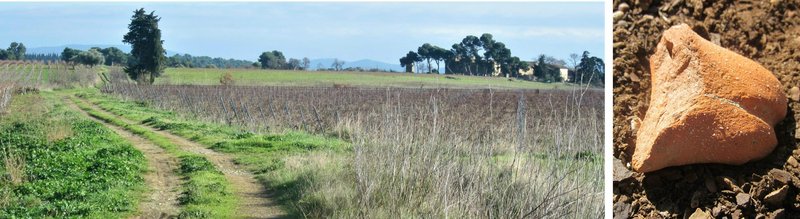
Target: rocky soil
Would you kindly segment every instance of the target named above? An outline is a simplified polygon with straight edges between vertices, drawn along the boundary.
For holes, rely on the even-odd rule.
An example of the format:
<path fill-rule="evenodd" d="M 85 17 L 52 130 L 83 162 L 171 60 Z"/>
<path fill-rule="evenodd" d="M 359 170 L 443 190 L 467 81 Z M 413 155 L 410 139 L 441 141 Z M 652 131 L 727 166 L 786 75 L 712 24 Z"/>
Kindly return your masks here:
<path fill-rule="evenodd" d="M 795 121 L 800 117 L 800 58 L 800 2 L 776 0 L 763 1 L 641 0 L 614 0 L 614 92 L 614 214 L 614 218 L 683 218 L 711 216 L 718 218 L 800 218 L 800 148 L 797 143 L 800 133 Z M 738 166 L 715 164 L 700 164 L 672 167 L 646 174 L 630 172 L 629 163 L 635 138 L 635 125 L 647 109 L 650 86 L 649 58 L 654 52 L 656 45 L 664 30 L 681 23 L 686 23 L 702 36 L 719 45 L 756 61 L 776 75 L 789 97 L 788 114 L 775 128 L 779 143 L 775 150 L 764 159 Z"/>

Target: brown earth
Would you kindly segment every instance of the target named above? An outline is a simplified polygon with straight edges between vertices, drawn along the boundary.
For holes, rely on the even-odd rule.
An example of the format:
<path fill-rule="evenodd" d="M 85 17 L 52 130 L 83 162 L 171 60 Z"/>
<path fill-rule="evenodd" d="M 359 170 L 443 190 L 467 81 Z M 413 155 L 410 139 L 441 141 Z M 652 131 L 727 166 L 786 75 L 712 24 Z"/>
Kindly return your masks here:
<path fill-rule="evenodd" d="M 614 156 L 617 160 L 614 167 L 614 218 L 636 217 L 641 218 L 687 218 L 699 210 L 718 218 L 750 218 L 783 216 L 791 218 L 800 218 L 800 163 L 800 149 L 796 143 L 800 133 L 795 122 L 800 114 L 800 74 L 800 2 L 779 0 L 763 1 L 712 1 L 690 0 L 660 1 L 656 0 L 615 0 L 614 39 L 614 68 L 613 75 L 614 91 Z M 672 167 L 646 174 L 629 172 L 628 166 L 634 146 L 635 127 L 648 107 L 650 84 L 649 60 L 663 32 L 670 27 L 683 23 L 687 24 L 700 35 L 719 45 L 760 63 L 777 77 L 789 97 L 787 116 L 774 127 L 778 142 L 777 147 L 766 158 L 741 165 L 699 164 Z"/>
<path fill-rule="evenodd" d="M 199 144 L 184 138 L 162 130 L 158 130 L 148 126 L 142 125 L 140 126 L 168 139 L 182 150 L 189 152 L 203 155 L 214 164 L 216 168 L 222 172 L 227 180 L 231 185 L 238 200 L 238 205 L 236 211 L 236 216 L 244 218 L 282 218 L 288 216 L 271 197 L 267 190 L 256 180 L 254 175 L 235 164 L 232 157 L 209 149 Z M 87 101 L 81 100 L 95 110 L 110 115 L 115 115 Z M 114 116 L 127 124 L 138 124 L 126 118 L 118 116 Z"/>
<path fill-rule="evenodd" d="M 180 178 L 176 173 L 178 165 L 178 160 L 163 149 L 147 140 L 119 127 L 107 123 L 91 116 L 86 112 L 81 109 L 71 101 L 65 99 L 64 102 L 73 110 L 80 113 L 96 122 L 101 124 L 110 129 L 131 143 L 135 148 L 143 153 L 147 161 L 148 171 L 143 177 L 149 190 L 147 196 L 139 203 L 138 214 L 132 218 L 174 218 L 179 214 L 178 199 L 180 193 L 180 186 L 181 182 Z"/>

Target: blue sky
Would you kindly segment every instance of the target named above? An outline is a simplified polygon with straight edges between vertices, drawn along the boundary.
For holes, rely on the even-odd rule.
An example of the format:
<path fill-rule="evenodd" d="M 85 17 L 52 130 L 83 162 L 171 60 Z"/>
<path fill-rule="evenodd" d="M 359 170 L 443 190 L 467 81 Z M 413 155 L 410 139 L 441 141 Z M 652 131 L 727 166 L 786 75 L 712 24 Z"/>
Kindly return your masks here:
<path fill-rule="evenodd" d="M 450 2 L 438 3 L 407 2 L 399 3 L 358 2 L 354 3 L 278 3 L 272 2 L 250 3 L 11 3 L 0 3 L 0 46 L 5 47 L 12 41 L 22 41 L 28 48 L 74 44 L 120 45 L 133 11 L 142 7 L 162 17 L 160 24 L 165 49 L 195 55 L 255 60 L 262 51 L 281 50 L 287 57 L 338 58 L 346 60 L 371 59 L 395 64 L 401 56 L 426 42 L 448 49 L 467 35 L 480 35 L 487 32 L 494 35 L 495 40 L 505 43 L 514 55 L 524 60 L 530 60 L 542 53 L 566 60 L 570 53 L 580 53 L 585 50 L 610 62 L 603 56 L 604 32 L 604 10 L 602 2 L 572 2 L 550 3 L 545 2 L 467 3 Z"/>

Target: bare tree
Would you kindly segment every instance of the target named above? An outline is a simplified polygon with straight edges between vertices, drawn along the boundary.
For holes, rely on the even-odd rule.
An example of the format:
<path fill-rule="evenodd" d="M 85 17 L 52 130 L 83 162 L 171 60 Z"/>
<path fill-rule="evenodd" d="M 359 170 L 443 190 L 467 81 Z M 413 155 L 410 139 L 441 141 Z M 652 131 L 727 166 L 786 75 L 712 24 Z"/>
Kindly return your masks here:
<path fill-rule="evenodd" d="M 339 60 L 337 57 L 332 64 L 332 68 L 336 69 L 334 70 L 337 71 L 341 71 L 345 62 L 346 61 Z"/>
<path fill-rule="evenodd" d="M 305 57 L 302 60 L 302 66 L 304 70 L 308 70 L 310 67 L 310 62 L 309 58 Z"/>
<path fill-rule="evenodd" d="M 573 69 L 575 69 L 577 67 L 578 63 L 579 62 L 581 58 L 580 55 L 579 55 L 575 53 L 571 53 L 569 56 L 569 60 L 571 65 L 570 67 Z"/>

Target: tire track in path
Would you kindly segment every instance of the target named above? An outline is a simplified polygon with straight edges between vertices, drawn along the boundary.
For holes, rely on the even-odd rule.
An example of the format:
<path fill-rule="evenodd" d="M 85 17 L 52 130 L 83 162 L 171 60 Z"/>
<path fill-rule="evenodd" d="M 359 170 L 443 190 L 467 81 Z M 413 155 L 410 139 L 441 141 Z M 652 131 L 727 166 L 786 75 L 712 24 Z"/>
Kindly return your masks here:
<path fill-rule="evenodd" d="M 139 125 L 142 127 L 168 139 L 182 150 L 203 155 L 217 167 L 223 173 L 235 192 L 239 203 L 236 210 L 236 215 L 245 218 L 284 218 L 288 216 L 273 199 L 266 189 L 256 180 L 254 175 L 235 164 L 231 156 L 217 152 L 207 148 L 200 144 L 174 134 L 145 125 Z M 114 114 L 103 109 L 91 102 L 78 98 L 96 111 L 105 113 L 113 116 L 128 124 L 139 124 L 139 123 Z"/>
<path fill-rule="evenodd" d="M 178 204 L 178 198 L 180 194 L 180 190 L 181 180 L 176 171 L 179 164 L 178 159 L 170 155 L 167 151 L 145 139 L 119 127 L 113 125 L 98 119 L 90 115 L 81 109 L 71 101 L 67 99 L 63 99 L 64 103 L 73 110 L 82 114 L 86 117 L 108 128 L 131 143 L 135 148 L 143 153 L 147 161 L 148 170 L 143 177 L 149 189 L 145 199 L 141 200 L 138 207 L 139 214 L 131 218 L 171 218 L 177 216 L 180 210 Z"/>

